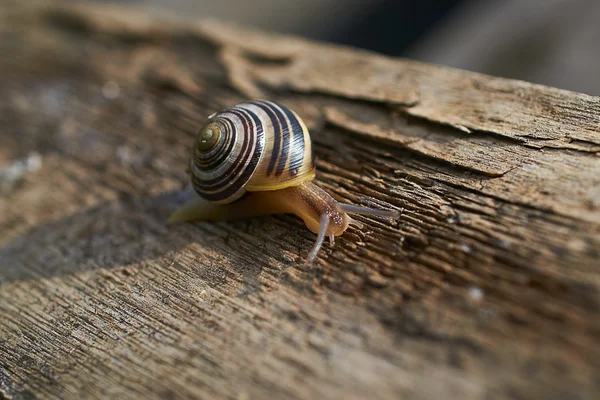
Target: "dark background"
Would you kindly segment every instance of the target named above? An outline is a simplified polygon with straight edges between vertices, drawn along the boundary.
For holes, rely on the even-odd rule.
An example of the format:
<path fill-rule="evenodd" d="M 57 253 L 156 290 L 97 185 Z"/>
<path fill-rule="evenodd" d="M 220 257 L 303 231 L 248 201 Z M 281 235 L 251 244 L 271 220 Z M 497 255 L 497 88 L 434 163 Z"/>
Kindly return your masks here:
<path fill-rule="evenodd" d="M 524 80 L 600 96 L 600 0 L 343 0 L 102 0 L 102 2 L 129 3 L 163 9 L 190 17 L 214 17 L 264 29 L 363 48 L 393 56 L 400 56 L 500 76 Z"/>

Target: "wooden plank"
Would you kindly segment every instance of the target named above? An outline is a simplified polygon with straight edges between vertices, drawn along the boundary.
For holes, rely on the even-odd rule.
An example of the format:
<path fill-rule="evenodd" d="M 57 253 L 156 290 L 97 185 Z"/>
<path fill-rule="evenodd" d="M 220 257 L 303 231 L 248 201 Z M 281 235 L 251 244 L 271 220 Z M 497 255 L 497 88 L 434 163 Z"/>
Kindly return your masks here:
<path fill-rule="evenodd" d="M 25 5 L 9 2 L 0 5 L 0 51 L 11 56 L 0 58 L 0 190 L 0 394 L 7 398 L 412 398 L 594 398 L 600 387 L 599 253 L 600 241 L 600 98 L 580 94 L 239 28 L 213 21 L 194 21 L 144 14 L 135 9 L 83 6 Z M 209 114 L 245 99 L 258 96 L 281 101 L 297 111 L 311 128 L 318 160 L 318 183 L 342 202 L 379 205 L 403 211 L 397 225 L 378 218 L 360 218 L 366 228 L 349 230 L 331 247 L 327 246 L 312 266 L 302 262 L 315 238 L 295 217 L 282 216 L 217 223 L 165 225 L 166 217 L 189 196 L 184 169 L 196 129 Z"/>

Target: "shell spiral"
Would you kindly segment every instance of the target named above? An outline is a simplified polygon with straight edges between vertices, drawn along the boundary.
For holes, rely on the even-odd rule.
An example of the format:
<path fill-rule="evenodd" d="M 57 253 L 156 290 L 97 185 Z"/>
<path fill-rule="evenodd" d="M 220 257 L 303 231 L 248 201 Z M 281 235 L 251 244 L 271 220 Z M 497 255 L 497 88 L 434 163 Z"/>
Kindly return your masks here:
<path fill-rule="evenodd" d="M 220 204 L 230 203 L 240 198 L 245 192 L 276 190 L 298 185 L 315 177 L 315 160 L 309 133 L 304 123 L 297 114 L 285 106 L 267 100 L 254 100 L 233 106 L 209 117 L 197 135 L 190 160 L 190 168 L 193 188 L 203 198 Z"/>

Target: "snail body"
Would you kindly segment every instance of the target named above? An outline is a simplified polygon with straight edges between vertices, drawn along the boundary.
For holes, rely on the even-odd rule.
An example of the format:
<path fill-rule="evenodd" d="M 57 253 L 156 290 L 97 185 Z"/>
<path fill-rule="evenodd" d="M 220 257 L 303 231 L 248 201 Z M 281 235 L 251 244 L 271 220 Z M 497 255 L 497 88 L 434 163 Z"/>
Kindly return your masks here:
<path fill-rule="evenodd" d="M 326 192 L 311 181 L 315 178 L 316 168 L 311 139 L 307 127 L 297 114 L 285 106 L 267 100 L 255 100 L 238 104 L 210 116 L 197 135 L 189 162 L 189 168 L 192 186 L 199 197 L 192 200 L 174 213 L 169 219 L 170 223 L 185 221 L 225 220 L 262 215 L 291 213 L 300 216 L 310 230 L 318 235 L 315 244 L 308 257 L 309 263 L 315 259 L 325 238 L 329 237 L 333 245 L 335 235 L 340 237 L 350 224 L 362 225 L 349 217 L 348 213 L 377 215 L 385 217 L 397 217 L 397 212 L 339 203 Z"/>

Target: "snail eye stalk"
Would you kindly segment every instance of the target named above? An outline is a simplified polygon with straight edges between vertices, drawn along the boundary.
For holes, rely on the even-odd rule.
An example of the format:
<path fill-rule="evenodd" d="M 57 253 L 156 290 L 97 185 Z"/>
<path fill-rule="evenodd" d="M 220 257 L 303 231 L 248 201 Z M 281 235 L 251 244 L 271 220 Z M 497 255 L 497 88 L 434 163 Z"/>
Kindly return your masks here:
<path fill-rule="evenodd" d="M 368 207 L 359 206 L 348 204 L 339 204 L 340 209 L 344 212 L 350 214 L 380 216 L 380 217 L 396 219 L 400 217 L 400 212 L 395 210 L 386 210 Z"/>

